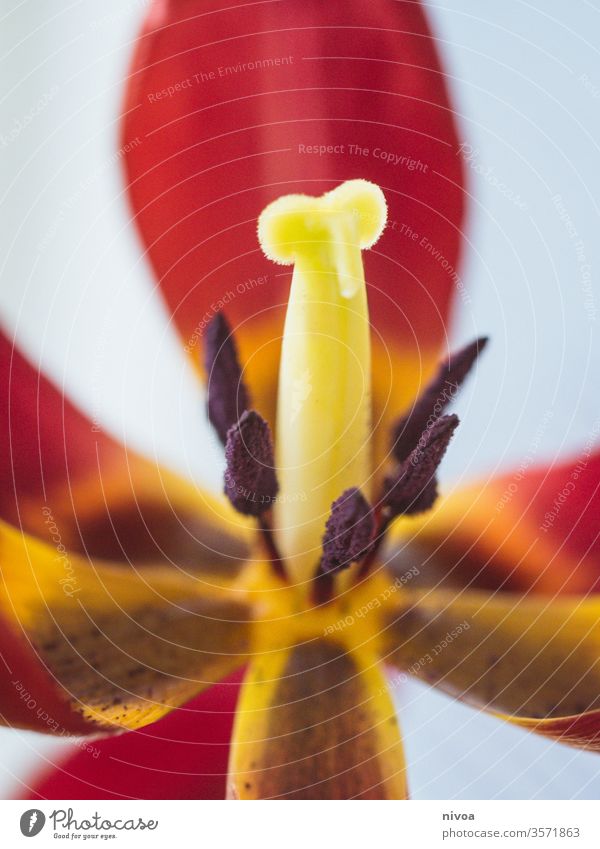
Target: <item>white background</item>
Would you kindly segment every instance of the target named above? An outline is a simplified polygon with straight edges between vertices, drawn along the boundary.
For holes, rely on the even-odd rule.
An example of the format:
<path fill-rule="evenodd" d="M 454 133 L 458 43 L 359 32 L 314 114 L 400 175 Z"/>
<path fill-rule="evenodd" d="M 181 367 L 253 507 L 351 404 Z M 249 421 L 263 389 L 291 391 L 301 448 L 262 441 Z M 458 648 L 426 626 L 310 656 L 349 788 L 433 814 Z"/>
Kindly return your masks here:
<path fill-rule="evenodd" d="M 530 451 L 548 409 L 553 414 L 535 454 L 541 462 L 584 443 L 598 418 L 600 288 L 598 284 L 600 171 L 600 3 L 586 0 L 486 3 L 477 0 L 429 4 L 429 15 L 441 42 L 465 141 L 477 151 L 469 171 L 472 197 L 464 278 L 471 299 L 453 331 L 457 342 L 486 331 L 494 342 L 457 408 L 465 421 L 444 466 L 444 486 L 521 462 Z M 200 395 L 159 300 L 129 222 L 115 153 L 121 83 L 146 3 L 123 0 L 47 3 L 0 1 L 0 317 L 30 355 L 105 425 L 125 440 L 202 481 L 218 485 L 219 470 L 202 463 L 209 435 L 202 418 Z M 408 685 L 399 696 L 413 798 L 599 798 L 600 758 L 539 739 L 461 706 L 418 685 Z M 10 794 L 46 755 L 65 743 L 4 729 L 0 733 L 0 796 Z M 593 299 L 583 293 L 585 266 L 551 198 L 559 193 L 590 264 Z"/>

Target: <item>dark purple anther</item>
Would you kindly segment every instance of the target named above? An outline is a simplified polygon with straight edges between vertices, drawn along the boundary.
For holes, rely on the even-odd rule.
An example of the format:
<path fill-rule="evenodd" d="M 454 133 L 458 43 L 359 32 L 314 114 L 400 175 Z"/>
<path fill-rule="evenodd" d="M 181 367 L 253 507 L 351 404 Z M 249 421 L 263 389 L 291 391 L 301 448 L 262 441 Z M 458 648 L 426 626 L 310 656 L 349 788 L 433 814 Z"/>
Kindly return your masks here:
<path fill-rule="evenodd" d="M 242 514 L 258 517 L 272 507 L 278 492 L 278 484 L 274 468 L 274 455 L 272 438 L 269 425 L 256 411 L 245 411 L 237 423 L 228 430 L 225 450 L 226 464 L 224 492 L 236 510 Z"/>
<path fill-rule="evenodd" d="M 218 313 L 206 327 L 204 339 L 204 364 L 207 377 L 207 406 L 208 416 L 222 443 L 226 443 L 228 429 L 237 422 L 243 412 L 248 409 L 250 402 L 247 389 L 242 379 L 235 340 L 230 327 L 223 313 Z"/>
<path fill-rule="evenodd" d="M 459 421 L 457 415 L 447 415 L 436 419 L 431 426 L 423 432 L 416 446 L 409 455 L 397 468 L 394 473 L 385 478 L 382 504 L 389 509 L 392 516 L 403 515 L 413 515 L 432 508 L 437 496 L 436 472 Z"/>
<path fill-rule="evenodd" d="M 374 533 L 375 519 L 370 506 L 358 488 L 350 488 L 345 491 L 332 505 L 322 542 L 323 552 L 320 568 L 321 573 L 331 573 L 348 567 L 362 558 L 368 551 Z"/>
<path fill-rule="evenodd" d="M 486 337 L 480 337 L 454 354 L 441 364 L 435 377 L 417 400 L 410 412 L 395 424 L 393 430 L 393 454 L 399 462 L 404 461 L 415 447 L 423 432 L 435 422 L 454 398 L 488 340 Z"/>

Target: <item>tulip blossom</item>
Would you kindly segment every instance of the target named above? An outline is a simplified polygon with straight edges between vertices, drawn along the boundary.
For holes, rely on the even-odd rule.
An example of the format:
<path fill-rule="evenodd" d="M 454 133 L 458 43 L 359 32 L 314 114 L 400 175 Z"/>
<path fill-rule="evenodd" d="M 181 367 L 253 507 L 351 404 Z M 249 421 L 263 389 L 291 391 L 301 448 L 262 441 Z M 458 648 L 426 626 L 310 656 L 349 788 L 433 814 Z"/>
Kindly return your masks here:
<path fill-rule="evenodd" d="M 147 139 L 127 152 L 128 185 L 141 237 L 189 354 L 205 374 L 208 418 L 224 448 L 223 497 L 206 492 L 120 445 L 85 417 L 2 336 L 0 346 L 3 386 L 0 641 L 2 652 L 0 712 L 6 725 L 91 738 L 87 747 L 38 783 L 33 795 L 58 798 L 109 797 L 407 799 L 410 779 L 385 667 L 408 673 L 509 722 L 573 745 L 597 749 L 600 732 L 597 578 L 600 460 L 596 454 L 529 471 L 514 490 L 512 474 L 444 496 L 437 474 L 448 446 L 461 451 L 460 424 L 450 405 L 471 372 L 485 370 L 485 336 L 456 351 L 443 344 L 455 277 L 462 209 L 461 175 L 454 124 L 434 47 L 418 3 L 331 4 L 262 3 L 220 10 L 164 1 L 155 4 L 139 42 L 126 103 L 124 131 Z M 428 169 L 389 172 L 393 158 L 412 149 Z M 334 159 L 342 143 L 367 151 Z M 241 32 L 234 63 L 227 42 Z M 225 80 L 211 102 L 210 83 Z"/>
<path fill-rule="evenodd" d="M 216 585 L 185 570 L 160 567 L 128 570 L 100 559 L 89 565 L 82 554 L 68 553 L 69 580 L 60 588 L 65 565 L 48 544 L 4 526 L 5 617 L 18 667 L 34 653 L 41 663 L 24 681 L 12 682 L 12 712 L 33 727 L 49 720 L 72 732 L 106 733 L 145 726 L 242 663 L 248 664 L 238 700 L 228 763 L 228 793 L 231 798 L 407 798 L 407 785 L 401 735 L 383 669 L 384 662 L 415 674 L 525 726 L 582 745 L 595 745 L 599 713 L 595 667 L 597 604 L 582 597 L 480 590 L 475 573 L 463 588 L 410 580 L 412 573 L 396 574 L 402 559 L 415 565 L 410 544 L 394 566 L 383 554 L 386 536 L 398 536 L 408 518 L 427 515 L 437 500 L 436 472 L 459 421 L 445 411 L 486 340 L 481 340 L 449 358 L 413 406 L 391 430 L 387 474 L 377 478 L 370 449 L 370 353 L 366 289 L 360 250 L 374 244 L 385 224 L 386 208 L 382 192 L 370 182 L 350 181 L 319 198 L 296 194 L 278 199 L 263 212 L 258 231 L 263 249 L 272 259 L 295 264 L 283 338 L 278 400 L 277 453 L 269 424 L 251 407 L 252 387 L 246 387 L 233 334 L 221 313 L 213 321 L 206 342 L 209 418 L 226 445 L 225 495 L 234 510 L 257 526 L 257 542 L 241 571 Z M 416 572 L 439 569 L 440 549 L 453 540 L 449 528 L 431 541 L 432 531 L 457 509 L 451 499 L 422 526 L 423 546 Z M 306 371 L 310 390 L 298 400 L 297 375 Z M 45 709 L 41 715 L 27 705 L 38 702 L 42 677 Z M 549 587 L 545 564 L 535 575 L 542 589 Z M 444 559 L 450 584 L 457 563 Z"/>

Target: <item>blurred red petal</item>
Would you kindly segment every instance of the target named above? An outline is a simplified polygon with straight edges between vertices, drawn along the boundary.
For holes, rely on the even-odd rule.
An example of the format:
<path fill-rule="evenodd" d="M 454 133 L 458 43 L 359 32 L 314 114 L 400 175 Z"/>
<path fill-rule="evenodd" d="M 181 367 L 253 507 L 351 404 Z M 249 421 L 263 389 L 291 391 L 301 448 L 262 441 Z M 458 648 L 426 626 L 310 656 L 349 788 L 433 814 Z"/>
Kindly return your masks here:
<path fill-rule="evenodd" d="M 119 456 L 118 445 L 74 407 L 56 388 L 27 361 L 4 333 L 0 332 L 0 376 L 2 388 L 0 396 L 0 510 L 2 517 L 19 525 L 20 505 L 35 499 L 41 509 L 46 501 L 46 494 L 58 488 L 67 489 L 69 480 L 97 467 L 100 459 L 108 463 Z M 20 516 L 26 523 L 27 516 Z"/>
<path fill-rule="evenodd" d="M 389 225 L 379 244 L 365 257 L 373 324 L 385 344 L 414 358 L 430 355 L 443 341 L 453 290 L 460 286 L 457 269 L 463 211 L 463 172 L 455 122 L 435 44 L 420 3 L 382 0 L 325 3 L 318 0 L 219 4 L 213 0 L 154 0 L 138 43 L 129 81 L 122 130 L 122 149 L 130 197 L 139 229 L 160 286 L 188 349 L 198 358 L 197 348 L 207 321 L 219 308 L 225 308 L 239 339 L 257 405 L 267 415 L 276 375 L 278 342 L 290 271 L 277 269 L 261 255 L 256 238 L 256 219 L 265 204 L 288 192 L 322 193 L 341 181 L 361 177 L 382 185 L 389 203 Z M 393 368 L 385 355 L 376 359 L 380 383 L 391 384 Z"/>
<path fill-rule="evenodd" d="M 431 583 L 441 581 L 463 587 L 549 593 L 575 593 L 583 595 L 600 590 L 600 452 L 593 452 L 588 444 L 576 455 L 553 466 L 517 470 L 456 492 L 442 501 L 438 510 L 426 517 L 410 531 L 412 541 L 398 559 L 399 564 L 410 553 L 412 544 L 418 544 L 420 557 Z M 398 534 L 404 536 L 405 530 L 398 525 Z"/>
<path fill-rule="evenodd" d="M 583 714 L 539 721 L 533 720 L 528 721 L 524 720 L 510 719 L 516 723 L 544 735 L 573 746 L 600 751 L 600 709 Z"/>
<path fill-rule="evenodd" d="M 242 674 L 241 670 L 223 683 L 216 685 L 195 699 L 158 722 L 141 730 L 98 741 L 86 741 L 83 747 L 65 759 L 58 761 L 52 770 L 41 776 L 21 798 L 36 799 L 225 799 L 226 775 L 232 724 Z"/>
<path fill-rule="evenodd" d="M 40 374 L 0 330 L 0 518 L 54 545 L 95 557 L 135 563 L 170 561 L 195 569 L 235 568 L 246 555 L 245 536 L 234 513 L 224 503 L 121 445 L 77 408 L 44 375 Z"/>

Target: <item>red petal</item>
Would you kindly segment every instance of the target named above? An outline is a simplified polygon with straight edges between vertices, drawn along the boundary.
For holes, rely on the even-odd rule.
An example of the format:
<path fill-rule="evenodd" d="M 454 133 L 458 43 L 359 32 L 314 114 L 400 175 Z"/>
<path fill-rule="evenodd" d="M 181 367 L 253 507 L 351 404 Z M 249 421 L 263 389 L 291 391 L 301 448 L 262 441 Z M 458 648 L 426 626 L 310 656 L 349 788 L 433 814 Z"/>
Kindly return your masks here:
<path fill-rule="evenodd" d="M 507 476 L 497 482 L 496 490 L 499 494 L 499 502 L 508 499 L 507 510 L 507 520 L 518 519 L 524 529 L 529 528 L 538 534 L 545 548 L 551 551 L 559 563 L 572 567 L 574 573 L 564 572 L 564 581 L 576 581 L 578 592 L 585 592 L 600 589 L 600 452 L 591 453 L 591 444 L 576 456 L 550 469 L 538 469 L 530 474 Z M 511 494 L 516 484 L 517 490 L 511 501 Z"/>
<path fill-rule="evenodd" d="M 30 364 L 0 330 L 0 518 L 54 545 L 106 559 L 140 563 L 170 560 L 181 566 L 218 568 L 222 560 L 234 567 L 246 552 L 238 520 L 222 503 L 166 470 L 127 450 L 69 402 L 59 390 Z"/>
<path fill-rule="evenodd" d="M 70 478 L 77 478 L 81 473 L 97 466 L 99 457 L 108 462 L 119 455 L 117 445 L 72 405 L 61 396 L 60 392 L 25 359 L 4 334 L 0 332 L 0 378 L 2 385 L 0 397 L 0 510 L 2 517 L 19 525 L 19 503 L 35 498 L 40 509 L 46 501 L 46 492 L 52 492 L 57 486 L 66 489 Z"/>
<path fill-rule="evenodd" d="M 595 710 L 584 714 L 537 721 L 533 720 L 512 720 L 516 723 L 537 732 L 573 746 L 600 751 L 600 710 Z"/>
<path fill-rule="evenodd" d="M 276 337 L 282 331 L 281 306 L 287 299 L 287 271 L 281 275 L 261 254 L 256 240 L 256 219 L 265 204 L 290 191 L 320 194 L 341 181 L 361 177 L 382 185 L 389 202 L 389 226 L 376 248 L 365 256 L 372 318 L 385 343 L 412 351 L 437 349 L 442 339 L 456 277 L 463 207 L 461 158 L 458 154 L 456 127 L 436 49 L 420 3 L 381 0 L 326 3 L 321 0 L 222 4 L 205 0 L 154 0 L 137 47 L 127 91 L 122 139 L 130 195 L 137 223 L 165 297 L 188 348 L 195 352 L 207 320 L 223 305 L 238 334 L 244 359 L 259 346 L 240 325 L 250 320 L 260 339 Z M 272 346 L 252 361 L 251 370 L 261 371 L 263 385 L 276 374 L 276 347 Z M 332 146 L 323 154 L 302 152 L 302 145 Z M 389 373 L 390 365 L 382 358 L 381 365 Z"/>
<path fill-rule="evenodd" d="M 90 742 L 65 760 L 60 761 L 51 772 L 41 777 L 23 798 L 36 799 L 225 799 L 226 774 L 232 723 L 242 674 L 240 672 L 212 688 L 155 724 L 138 731 L 103 740 Z"/>
<path fill-rule="evenodd" d="M 447 579 L 453 584 L 490 589 L 501 587 L 506 590 L 577 593 L 582 595 L 600 590 L 600 452 L 592 453 L 590 444 L 576 456 L 551 468 L 521 468 L 483 484 L 459 491 L 445 499 L 432 517 L 425 517 L 415 535 L 432 581 Z"/>

